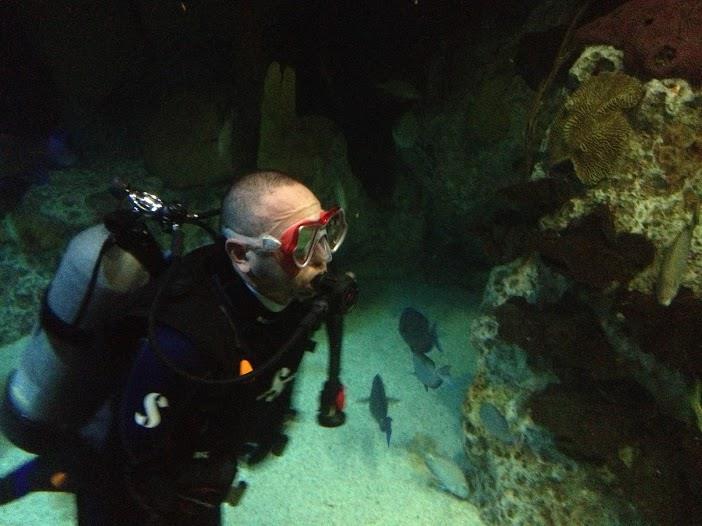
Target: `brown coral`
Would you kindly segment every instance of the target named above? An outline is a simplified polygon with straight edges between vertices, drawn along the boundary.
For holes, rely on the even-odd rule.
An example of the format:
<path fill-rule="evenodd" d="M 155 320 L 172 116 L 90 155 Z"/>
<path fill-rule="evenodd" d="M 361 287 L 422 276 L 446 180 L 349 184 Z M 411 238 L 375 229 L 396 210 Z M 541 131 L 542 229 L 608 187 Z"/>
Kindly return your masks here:
<path fill-rule="evenodd" d="M 561 232 L 544 231 L 538 243 L 538 250 L 543 260 L 550 266 L 562 274 L 593 289 L 602 290 L 615 283 L 626 284 L 637 274 L 653 262 L 655 251 L 653 244 L 643 235 L 625 232 L 617 233 L 614 226 L 612 214 L 606 205 L 599 205 L 591 213 L 578 219 Z"/>
<path fill-rule="evenodd" d="M 583 183 L 593 185 L 608 175 L 619 158 L 630 137 L 631 128 L 622 110 L 630 109 L 637 105 L 643 95 L 641 83 L 637 79 L 618 72 L 603 72 L 588 79 L 567 99 L 555 120 L 551 131 L 550 154 L 552 165 L 568 160 L 572 162 L 576 175 Z"/>
<path fill-rule="evenodd" d="M 616 309 L 625 317 L 631 335 L 644 352 L 651 354 L 671 368 L 679 370 L 689 379 L 702 378 L 702 323 L 702 301 L 696 298 L 689 289 L 683 288 L 668 307 L 661 306 L 653 296 L 631 291 L 622 291 L 617 299 Z"/>
<path fill-rule="evenodd" d="M 661 136 L 662 141 L 654 145 L 653 150 L 655 159 L 664 173 L 665 181 L 670 188 L 677 190 L 681 188 L 686 180 L 692 177 L 699 169 L 702 158 L 702 134 L 691 126 L 683 123 L 674 122 L 667 125 Z"/>

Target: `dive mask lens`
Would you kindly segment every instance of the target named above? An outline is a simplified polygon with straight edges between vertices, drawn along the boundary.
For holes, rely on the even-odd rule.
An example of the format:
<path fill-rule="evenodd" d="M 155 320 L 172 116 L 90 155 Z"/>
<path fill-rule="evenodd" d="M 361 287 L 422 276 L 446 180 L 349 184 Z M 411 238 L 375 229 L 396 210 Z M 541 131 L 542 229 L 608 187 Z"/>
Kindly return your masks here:
<path fill-rule="evenodd" d="M 297 241 L 293 253 L 293 260 L 298 267 L 303 267 L 308 265 L 313 256 L 315 250 L 319 246 L 322 251 L 325 261 L 331 260 L 331 254 L 337 250 L 343 241 L 346 234 L 347 227 L 342 209 L 337 209 L 325 222 L 302 225 L 298 228 Z"/>
<path fill-rule="evenodd" d="M 301 226 L 298 230 L 297 241 L 293 253 L 293 258 L 297 266 L 302 267 L 307 265 L 311 259 L 317 240 L 317 235 L 320 228 L 319 226 Z"/>
<path fill-rule="evenodd" d="M 336 252 L 341 245 L 346 235 L 347 229 L 347 225 L 343 209 L 339 208 L 334 215 L 330 217 L 326 225 L 326 235 L 329 246 L 332 253 Z"/>

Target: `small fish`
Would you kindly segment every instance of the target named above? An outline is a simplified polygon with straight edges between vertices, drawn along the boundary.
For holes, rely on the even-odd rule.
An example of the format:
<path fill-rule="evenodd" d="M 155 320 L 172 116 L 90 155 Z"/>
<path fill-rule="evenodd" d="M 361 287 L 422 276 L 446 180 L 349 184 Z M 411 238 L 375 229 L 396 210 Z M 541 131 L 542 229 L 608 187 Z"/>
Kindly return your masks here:
<path fill-rule="evenodd" d="M 491 435 L 506 444 L 513 444 L 515 440 L 510 430 L 509 423 L 504 415 L 494 404 L 487 402 L 483 402 L 480 407 L 479 412 L 480 419 L 484 429 Z"/>
<path fill-rule="evenodd" d="M 697 425 L 698 429 L 702 432 L 702 381 L 696 377 L 694 386 L 690 398 L 691 406 L 696 417 Z"/>
<path fill-rule="evenodd" d="M 388 416 L 388 400 L 383 381 L 380 374 L 376 374 L 373 380 L 371 392 L 369 400 L 369 405 L 371 414 L 378 423 L 381 431 L 385 432 L 387 444 L 389 446 L 392 430 L 392 418 Z"/>
<path fill-rule="evenodd" d="M 424 462 L 434 477 L 435 483 L 441 489 L 450 493 L 459 498 L 464 500 L 468 498 L 469 494 L 469 490 L 464 472 L 457 464 L 450 460 L 430 453 L 424 453 Z"/>
<path fill-rule="evenodd" d="M 414 368 L 414 373 L 423 385 L 427 391 L 431 388 L 436 389 L 445 382 L 451 384 L 450 369 L 450 365 L 445 365 L 437 368 L 432 360 L 424 354 L 418 353 L 412 353 Z"/>
<path fill-rule="evenodd" d="M 68 131 L 64 129 L 56 129 L 51 132 L 45 140 L 43 144 L 43 152 L 45 157 L 51 168 L 60 169 L 71 167 L 78 162 L 78 156 L 74 150 L 70 147 L 70 137 Z"/>
<path fill-rule="evenodd" d="M 62 129 L 55 129 L 46 135 L 38 137 L 28 137 L 0 132 L 0 165 L 3 174 L 16 174 L 33 171 L 38 168 L 47 169 L 62 169 L 74 165 L 78 160 L 78 155 L 69 147 L 70 138 L 68 132 Z"/>
<path fill-rule="evenodd" d="M 438 340 L 436 330 L 436 322 L 430 326 L 429 321 L 422 313 L 411 307 L 407 307 L 402 312 L 399 323 L 399 331 L 405 341 L 414 353 L 428 353 L 435 345 L 438 350 L 442 352 L 443 350 Z"/>
<path fill-rule="evenodd" d="M 658 302 L 663 305 L 668 307 L 677 294 L 681 283 L 683 275 L 687 267 L 687 261 L 690 250 L 694 230 L 698 223 L 699 218 L 698 207 L 695 205 L 692 221 L 681 230 L 672 243 L 667 249 L 663 257 L 658 278 L 656 294 Z"/>

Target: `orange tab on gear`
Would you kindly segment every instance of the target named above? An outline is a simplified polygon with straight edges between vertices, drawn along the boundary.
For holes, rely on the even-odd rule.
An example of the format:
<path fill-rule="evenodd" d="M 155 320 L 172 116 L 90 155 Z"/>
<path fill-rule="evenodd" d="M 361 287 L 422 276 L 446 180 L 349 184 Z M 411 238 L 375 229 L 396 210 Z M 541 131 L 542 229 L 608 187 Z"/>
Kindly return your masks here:
<path fill-rule="evenodd" d="M 239 372 L 240 376 L 242 376 L 249 373 L 254 370 L 251 364 L 248 360 L 244 359 L 243 358 L 240 362 L 239 367 Z"/>
<path fill-rule="evenodd" d="M 68 478 L 66 473 L 60 471 L 51 475 L 50 480 L 51 484 L 54 488 L 58 489 L 62 488 L 65 484 Z"/>

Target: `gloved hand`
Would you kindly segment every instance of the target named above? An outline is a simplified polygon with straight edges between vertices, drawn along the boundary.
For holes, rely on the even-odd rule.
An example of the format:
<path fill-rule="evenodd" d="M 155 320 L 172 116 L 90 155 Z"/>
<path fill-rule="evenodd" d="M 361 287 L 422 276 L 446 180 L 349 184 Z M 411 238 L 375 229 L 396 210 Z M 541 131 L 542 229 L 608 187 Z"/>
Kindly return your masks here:
<path fill-rule="evenodd" d="M 149 470 L 146 465 L 141 465 L 139 470 L 128 470 L 126 482 L 135 501 L 143 508 L 160 517 L 168 517 L 174 514 L 196 515 L 204 509 L 216 507 L 226 499 L 237 470 L 236 459 L 223 456 L 213 456 L 206 458 L 192 459 L 180 464 L 168 466 L 152 466 Z"/>
<path fill-rule="evenodd" d="M 266 442 L 256 443 L 249 443 L 245 444 L 244 452 L 240 455 L 240 459 L 248 465 L 255 465 L 262 461 L 271 453 L 277 456 L 281 456 L 289 440 L 287 435 L 283 433 L 273 433 Z"/>

